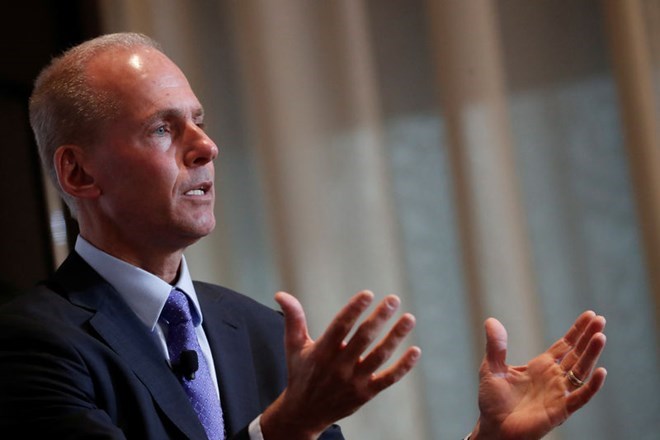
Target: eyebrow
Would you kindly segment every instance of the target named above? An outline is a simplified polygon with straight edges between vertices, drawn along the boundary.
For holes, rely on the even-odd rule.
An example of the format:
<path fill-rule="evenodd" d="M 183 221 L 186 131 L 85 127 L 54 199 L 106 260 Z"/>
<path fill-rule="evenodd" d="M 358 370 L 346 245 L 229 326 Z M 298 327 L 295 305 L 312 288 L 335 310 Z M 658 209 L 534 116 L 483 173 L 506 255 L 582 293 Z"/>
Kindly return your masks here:
<path fill-rule="evenodd" d="M 187 112 L 179 108 L 167 108 L 158 111 L 149 116 L 145 121 L 143 125 L 146 127 L 159 120 L 165 120 L 175 118 L 185 118 Z M 204 117 L 204 109 L 201 107 L 192 110 L 192 118 Z"/>

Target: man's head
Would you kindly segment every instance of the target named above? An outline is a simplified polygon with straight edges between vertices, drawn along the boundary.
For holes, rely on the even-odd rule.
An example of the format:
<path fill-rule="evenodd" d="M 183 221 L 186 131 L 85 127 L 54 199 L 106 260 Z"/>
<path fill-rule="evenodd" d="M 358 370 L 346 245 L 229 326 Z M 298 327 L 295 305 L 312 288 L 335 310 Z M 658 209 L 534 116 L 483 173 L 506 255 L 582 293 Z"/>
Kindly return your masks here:
<path fill-rule="evenodd" d="M 85 42 L 70 49 L 50 62 L 37 77 L 29 103 L 30 121 L 36 140 L 44 169 L 71 209 L 75 213 L 75 205 L 72 198 L 62 191 L 58 183 L 53 158 L 56 149 L 63 144 L 91 145 L 98 134 L 102 121 L 115 117 L 119 104 L 114 96 L 92 87 L 88 80 L 87 69 L 89 62 L 102 52 L 123 47 L 127 49 L 141 47 L 151 47 L 160 50 L 159 44 L 145 35 L 134 33 L 116 33 L 102 36 Z"/>
<path fill-rule="evenodd" d="M 213 213 L 213 161 L 217 154 L 217 147 L 203 131 L 203 110 L 184 75 L 174 63 L 164 55 L 152 40 L 139 34 L 111 34 L 81 44 L 54 60 L 38 77 L 30 103 L 31 121 L 44 165 L 77 215 L 84 236 L 107 250 L 114 245 L 117 254 L 162 246 L 161 251 L 183 248 L 212 231 L 215 224 Z"/>

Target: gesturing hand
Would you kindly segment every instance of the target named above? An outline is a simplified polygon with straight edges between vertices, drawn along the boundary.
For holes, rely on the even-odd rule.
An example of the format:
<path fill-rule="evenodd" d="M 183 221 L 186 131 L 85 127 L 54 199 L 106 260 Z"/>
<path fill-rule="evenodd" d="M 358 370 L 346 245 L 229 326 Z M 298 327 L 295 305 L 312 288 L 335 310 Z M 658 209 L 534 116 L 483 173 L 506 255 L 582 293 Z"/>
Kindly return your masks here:
<path fill-rule="evenodd" d="M 377 371 L 389 358 L 414 327 L 415 321 L 411 314 L 403 314 L 390 329 L 388 333 L 369 350 L 388 320 L 393 316 L 401 303 L 395 295 L 385 297 L 358 327 L 350 338 L 346 340 L 361 315 L 373 302 L 373 294 L 367 290 L 356 294 L 335 317 L 322 336 L 315 341 L 309 336 L 303 308 L 293 296 L 279 291 L 275 297 L 285 315 L 285 342 L 288 372 L 288 386 L 275 402 L 264 411 L 261 420 L 261 427 L 265 438 L 269 440 L 286 439 L 291 440 L 316 438 L 323 430 L 336 421 L 351 414 L 383 390 L 399 380 L 412 369 L 420 357 L 421 351 L 416 347 L 410 347 L 390 366 L 381 371 Z"/>
<path fill-rule="evenodd" d="M 599 367 L 591 374 L 607 340 L 602 332 L 605 326 L 605 319 L 589 310 L 580 315 L 568 332 L 545 352 L 531 360 L 527 365 L 514 367 L 506 365 L 507 333 L 501 323 L 492 317 L 485 322 L 487 342 L 486 354 L 480 369 L 479 399 L 480 417 L 470 440 L 487 439 L 539 439 L 561 423 L 590 400 L 603 385 L 606 375 L 605 369 Z"/>

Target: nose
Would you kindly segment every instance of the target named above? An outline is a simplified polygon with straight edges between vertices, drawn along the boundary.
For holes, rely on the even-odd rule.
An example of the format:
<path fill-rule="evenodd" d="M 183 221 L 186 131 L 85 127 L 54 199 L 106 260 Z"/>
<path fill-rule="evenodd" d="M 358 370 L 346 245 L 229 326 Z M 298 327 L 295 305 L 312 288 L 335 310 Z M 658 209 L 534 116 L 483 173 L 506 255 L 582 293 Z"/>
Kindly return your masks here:
<path fill-rule="evenodd" d="M 187 148 L 185 152 L 184 160 L 187 166 L 192 167 L 197 167 L 202 166 L 214 160 L 218 154 L 218 148 L 214 142 L 201 127 L 191 122 L 190 122 L 186 130 L 186 136 L 184 137 L 184 141 Z"/>

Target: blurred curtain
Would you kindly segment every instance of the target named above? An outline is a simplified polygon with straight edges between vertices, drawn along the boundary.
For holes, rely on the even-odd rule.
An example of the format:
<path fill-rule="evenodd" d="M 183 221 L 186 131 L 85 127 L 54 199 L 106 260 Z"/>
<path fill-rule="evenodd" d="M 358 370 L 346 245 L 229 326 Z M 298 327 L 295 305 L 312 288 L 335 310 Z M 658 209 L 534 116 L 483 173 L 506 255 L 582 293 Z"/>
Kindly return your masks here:
<path fill-rule="evenodd" d="M 605 388 L 595 401 L 550 436 L 554 439 L 653 439 L 660 433 L 660 370 L 658 336 L 660 277 L 654 269 L 660 258 L 660 153 L 658 142 L 660 94 L 660 1 L 522 0 L 318 0 L 102 0 L 105 31 L 141 31 L 155 37 L 182 68 L 206 109 L 209 131 L 221 149 L 217 163 L 218 229 L 186 252 L 195 277 L 235 288 L 273 306 L 272 295 L 282 288 L 303 301 L 313 337 L 318 335 L 350 295 L 366 287 L 378 294 L 397 293 L 419 324 L 410 342 L 422 345 L 422 362 L 413 374 L 341 423 L 348 439 L 459 439 L 471 429 L 478 413 L 476 402 L 477 372 L 483 351 L 482 320 L 495 315 L 509 329 L 510 363 L 522 363 L 562 335 L 582 309 L 592 308 L 608 318 L 608 346 L 602 361 L 610 373 Z"/>

